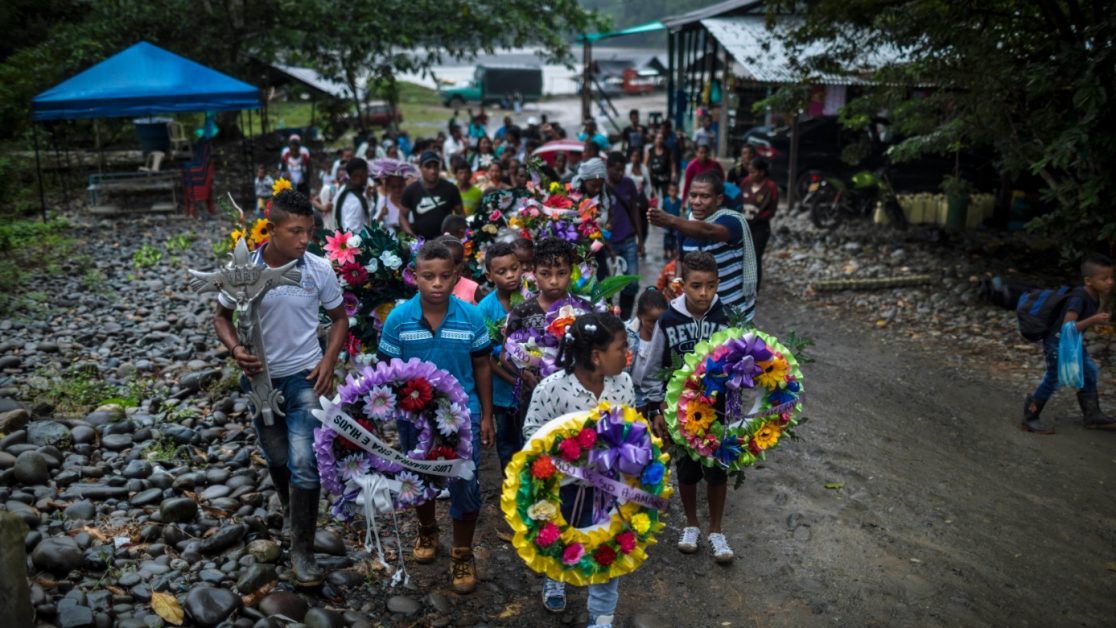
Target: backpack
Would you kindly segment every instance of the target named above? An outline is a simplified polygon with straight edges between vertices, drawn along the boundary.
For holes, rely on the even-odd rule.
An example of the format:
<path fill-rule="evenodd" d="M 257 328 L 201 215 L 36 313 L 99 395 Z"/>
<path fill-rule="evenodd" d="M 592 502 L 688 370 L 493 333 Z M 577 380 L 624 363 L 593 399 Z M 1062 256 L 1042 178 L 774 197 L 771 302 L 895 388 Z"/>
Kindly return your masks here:
<path fill-rule="evenodd" d="M 1064 286 L 1054 289 L 1034 289 L 1024 293 L 1020 296 L 1016 306 L 1016 311 L 1021 335 L 1026 339 L 1032 341 L 1038 341 L 1044 339 L 1061 321 L 1057 319 L 1061 313 L 1065 302 L 1071 294 L 1071 288 Z"/>

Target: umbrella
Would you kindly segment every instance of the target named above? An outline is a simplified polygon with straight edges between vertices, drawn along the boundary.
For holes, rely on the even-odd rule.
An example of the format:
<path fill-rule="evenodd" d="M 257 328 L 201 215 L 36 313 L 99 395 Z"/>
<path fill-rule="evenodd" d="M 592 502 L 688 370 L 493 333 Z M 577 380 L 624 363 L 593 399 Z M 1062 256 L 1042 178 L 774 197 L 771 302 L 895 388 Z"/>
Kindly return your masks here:
<path fill-rule="evenodd" d="M 539 157 L 550 166 L 554 165 L 556 156 L 560 153 L 566 153 L 568 163 L 571 167 L 579 161 L 580 161 L 584 146 L 584 142 L 574 139 L 563 139 L 547 142 L 532 152 L 532 156 Z"/>

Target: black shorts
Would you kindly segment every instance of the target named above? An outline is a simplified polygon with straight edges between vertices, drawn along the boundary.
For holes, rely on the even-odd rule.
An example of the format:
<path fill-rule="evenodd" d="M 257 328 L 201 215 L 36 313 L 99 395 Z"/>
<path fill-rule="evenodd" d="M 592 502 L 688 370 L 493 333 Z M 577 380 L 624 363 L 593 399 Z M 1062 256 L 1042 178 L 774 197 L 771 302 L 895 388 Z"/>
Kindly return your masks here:
<path fill-rule="evenodd" d="M 685 485 L 696 485 L 704 478 L 709 485 L 714 486 L 727 484 L 727 473 L 719 467 L 707 467 L 691 458 L 684 452 L 677 452 L 678 456 L 676 465 L 679 484 Z"/>

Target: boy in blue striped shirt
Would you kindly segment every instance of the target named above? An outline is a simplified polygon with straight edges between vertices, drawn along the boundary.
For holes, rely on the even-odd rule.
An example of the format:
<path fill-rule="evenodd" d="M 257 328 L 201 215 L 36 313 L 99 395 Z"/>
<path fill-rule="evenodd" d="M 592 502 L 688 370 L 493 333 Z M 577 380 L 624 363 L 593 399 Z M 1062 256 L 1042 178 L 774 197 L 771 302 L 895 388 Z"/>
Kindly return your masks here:
<path fill-rule="evenodd" d="M 480 446 L 491 447 L 494 441 L 489 335 L 484 318 L 477 308 L 451 295 L 459 277 L 453 254 L 443 243 L 432 241 L 423 245 L 417 253 L 414 273 L 419 294 L 392 310 L 384 324 L 378 351 L 382 358 L 419 359 L 433 363 L 456 378 L 469 398 L 469 407 L 472 418 L 473 462 L 479 467 Z M 449 483 L 453 537 L 451 572 L 454 591 L 471 594 L 477 583 L 472 542 L 481 501 L 478 479 L 476 475 L 470 480 L 455 480 Z M 413 554 L 418 563 L 431 563 L 437 557 L 438 531 L 434 500 L 415 507 L 420 526 Z M 402 451 L 408 451 L 417 445 L 418 433 L 412 422 L 397 421 Z"/>

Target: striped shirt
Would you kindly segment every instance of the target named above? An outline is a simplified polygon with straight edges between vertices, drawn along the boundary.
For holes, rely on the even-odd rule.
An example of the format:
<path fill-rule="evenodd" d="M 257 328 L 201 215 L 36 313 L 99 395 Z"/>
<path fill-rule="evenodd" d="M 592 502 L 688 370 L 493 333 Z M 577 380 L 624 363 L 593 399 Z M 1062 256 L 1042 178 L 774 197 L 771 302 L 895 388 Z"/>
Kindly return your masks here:
<path fill-rule="evenodd" d="M 681 248 L 684 253 L 695 251 L 704 251 L 710 253 L 716 260 L 720 282 L 718 288 L 718 295 L 724 305 L 744 313 L 746 323 L 750 322 L 754 316 L 756 302 L 756 270 L 755 253 L 749 229 L 745 219 L 741 213 L 727 209 L 722 209 L 707 217 L 703 221 L 726 227 L 732 235 L 727 242 L 701 240 L 686 236 L 681 236 Z"/>
<path fill-rule="evenodd" d="M 416 295 L 409 300 L 396 306 L 385 321 L 379 344 L 378 352 L 382 359 L 398 358 L 406 361 L 414 357 L 429 362 L 446 371 L 458 381 L 469 398 L 470 413 L 478 416 L 481 411 L 472 362 L 474 356 L 488 356 L 491 341 L 484 317 L 476 307 L 451 296 L 446 313 L 438 329 L 432 330 L 423 314 L 421 295 Z"/>

